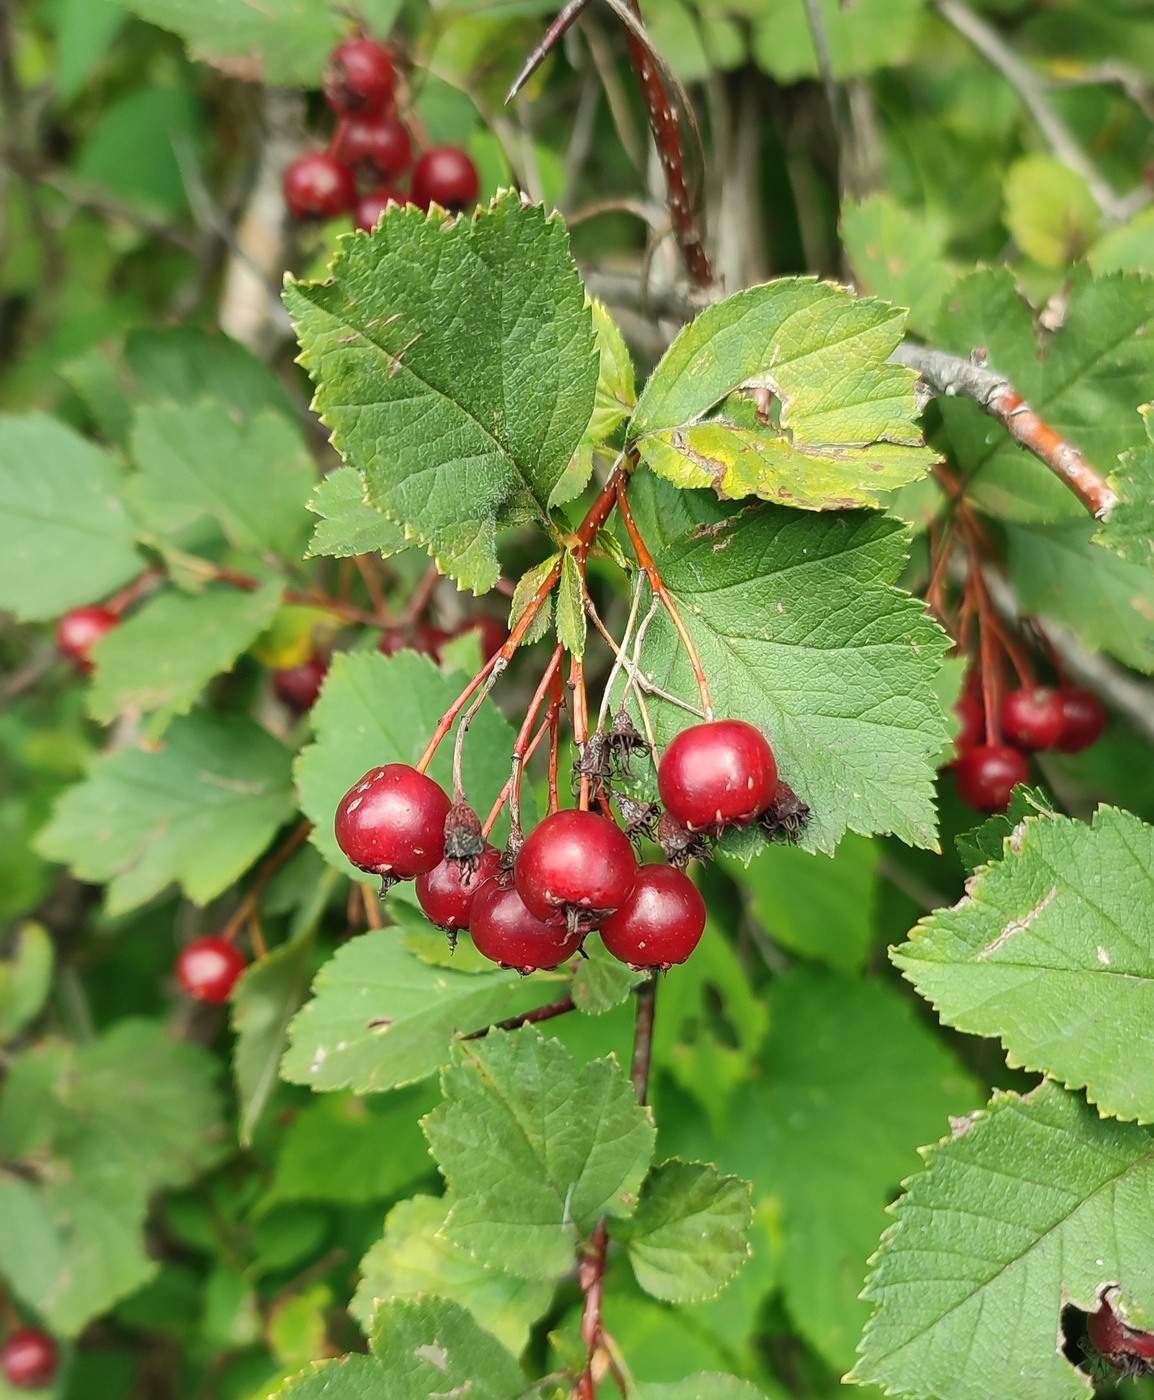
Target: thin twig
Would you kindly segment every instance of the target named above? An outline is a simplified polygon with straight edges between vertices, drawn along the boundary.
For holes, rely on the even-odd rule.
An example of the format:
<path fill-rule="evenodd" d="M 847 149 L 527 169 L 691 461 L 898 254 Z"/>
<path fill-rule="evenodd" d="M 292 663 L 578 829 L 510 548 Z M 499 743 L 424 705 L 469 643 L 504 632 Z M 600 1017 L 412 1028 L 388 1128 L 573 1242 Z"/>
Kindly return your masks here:
<path fill-rule="evenodd" d="M 536 1024 L 567 1013 L 575 1009 L 575 1003 L 571 997 L 567 996 L 556 1001 L 490 1025 L 459 1037 L 463 1040 L 473 1040 L 486 1037 L 491 1031 L 512 1031 L 528 1024 Z"/>
<path fill-rule="evenodd" d="M 639 1104 L 647 1104 L 651 1064 L 657 982 L 657 971 L 651 971 L 646 980 L 637 988 L 637 1001 L 634 1044 L 631 1071 L 631 1076 Z"/>
<path fill-rule="evenodd" d="M 608 1230 L 603 1218 L 595 1228 L 579 1266 L 579 1281 L 585 1296 L 582 1324 L 582 1339 L 587 1349 L 588 1357 L 586 1368 L 578 1384 L 579 1400 L 593 1400 L 596 1394 L 598 1355 L 602 1347 L 603 1332 L 602 1315 L 605 1272 L 608 1248 Z"/>

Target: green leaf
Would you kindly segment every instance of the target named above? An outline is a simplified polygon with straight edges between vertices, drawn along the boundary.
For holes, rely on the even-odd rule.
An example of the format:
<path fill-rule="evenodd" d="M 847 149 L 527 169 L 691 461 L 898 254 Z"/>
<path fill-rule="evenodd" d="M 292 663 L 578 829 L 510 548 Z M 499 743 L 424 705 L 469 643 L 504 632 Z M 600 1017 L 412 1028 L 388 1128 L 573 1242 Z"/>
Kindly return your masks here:
<path fill-rule="evenodd" d="M 307 503 L 309 510 L 321 517 L 321 522 L 316 525 L 308 549 L 309 557 L 325 555 L 342 557 L 376 552 L 387 558 L 409 547 L 402 529 L 368 501 L 363 476 L 353 468 L 343 467 L 330 472 L 315 489 Z"/>
<path fill-rule="evenodd" d="M 301 359 L 317 384 L 315 405 L 342 456 L 365 475 L 370 500 L 423 545 L 461 586 L 484 592 L 497 582 L 496 533 L 502 527 L 533 518 L 545 527 L 551 494 L 570 462 L 593 411 L 598 372 L 591 318 L 562 221 L 508 193 L 469 222 L 394 206 L 371 237 L 356 235 L 344 242 L 326 283 L 289 283 L 285 296 L 303 347 Z"/>
<path fill-rule="evenodd" d="M 259 553 L 269 560 L 284 559 L 296 564 L 303 552 L 310 523 L 304 503 L 315 484 L 316 470 L 297 426 L 279 413 L 265 410 L 242 422 L 222 403 L 209 402 L 192 406 L 174 405 L 146 406 L 137 411 L 132 448 L 139 471 L 133 500 L 149 525 L 162 534 L 179 530 L 208 514 L 220 523 L 227 538 L 238 548 Z"/>
<path fill-rule="evenodd" d="M 740 717 L 762 728 L 775 749 L 782 777 L 812 809 L 802 842 L 806 849 L 831 851 L 847 828 L 861 833 L 892 832 L 911 845 L 936 845 L 932 759 L 946 742 L 944 719 L 932 686 L 948 640 L 918 602 L 893 586 L 903 566 L 907 535 L 897 523 L 875 514 L 816 516 L 763 506 L 693 534 L 661 552 L 656 561 L 700 653 L 718 714 Z M 696 704 L 697 688 L 680 639 L 662 614 L 647 633 L 646 670 L 666 689 Z M 648 700 L 661 744 L 694 721 L 683 710 L 656 698 Z M 727 844 L 746 859 L 764 842 L 752 827 Z"/>
<path fill-rule="evenodd" d="M 842 208 L 842 234 L 855 274 L 863 290 L 908 309 L 907 326 L 917 334 L 927 333 L 934 323 L 942 300 L 958 277 L 944 253 L 948 228 L 919 211 L 901 206 L 888 194 L 876 193 L 859 202 L 847 202 Z"/>
<path fill-rule="evenodd" d="M 187 325 L 134 329 L 126 338 L 124 356 L 133 380 L 136 396 L 148 403 L 173 403 L 191 406 L 210 400 L 228 406 L 234 415 L 246 421 L 268 409 L 296 422 L 298 417 L 292 400 L 272 370 L 243 345 L 223 334 Z"/>
<path fill-rule="evenodd" d="M 599 300 L 591 299 L 591 307 L 599 361 L 599 370 L 593 414 L 587 430 L 587 439 L 592 445 L 604 442 L 633 412 L 637 400 L 633 361 L 622 333 L 605 306 Z"/>
<path fill-rule="evenodd" d="M 1021 250 L 1046 269 L 1062 270 L 1082 256 L 1098 235 L 1100 212 L 1085 178 L 1052 156 L 1037 154 L 1018 159 L 1007 171 L 1004 188 L 1006 224 Z"/>
<path fill-rule="evenodd" d="M 682 1381 L 667 1383 L 647 1383 L 641 1386 L 634 1385 L 630 1393 L 630 1400 L 765 1400 L 764 1392 L 747 1380 L 714 1372 L 708 1372 L 689 1377 Z"/>
<path fill-rule="evenodd" d="M 271 1309 L 267 1330 L 270 1349 L 281 1366 L 303 1366 L 324 1351 L 327 1343 L 327 1314 L 333 1303 L 332 1289 L 326 1284 L 319 1283 L 286 1298 Z"/>
<path fill-rule="evenodd" d="M 628 433 L 652 468 L 681 488 L 709 487 L 728 500 L 753 495 L 811 511 L 877 504 L 877 493 L 890 491 L 926 474 L 936 455 L 924 446 L 916 420 L 913 373 L 887 361 L 904 334 L 902 310 L 812 279 L 784 279 L 737 294 L 707 309 L 679 334 L 644 388 Z M 758 421 L 739 391 L 755 386 L 771 389 L 781 407 L 779 423 Z"/>
<path fill-rule="evenodd" d="M 1000 1037 L 1012 1065 L 1043 1071 L 1071 1088 L 1083 1089 L 1105 1115 L 1154 1122 L 1154 944 L 1147 912 L 1154 897 L 1154 830 L 1129 813 L 1101 806 L 1090 827 L 1061 816 L 1028 817 L 1006 841 L 1004 858 L 970 881 L 963 901 L 922 921 L 892 958 L 948 1024 L 963 1031 Z"/>
<path fill-rule="evenodd" d="M 556 1280 L 572 1266 L 576 1247 L 604 1215 L 619 1220 L 632 1215 L 652 1156 L 654 1132 L 649 1112 L 638 1106 L 632 1086 L 614 1059 L 595 1060 L 581 1067 L 561 1044 L 530 1027 L 458 1044 L 441 1078 L 445 1102 L 424 1120 L 426 1135 L 456 1201 L 446 1227 L 448 1235 L 486 1263 L 528 1279 Z"/>
<path fill-rule="evenodd" d="M 1154 1140 L 1147 1129 L 1103 1121 L 1078 1098 L 1046 1082 L 1030 1095 L 998 1094 L 988 1109 L 956 1124 L 952 1139 L 926 1151 L 926 1170 L 911 1180 L 893 1211 L 897 1219 L 884 1238 L 865 1295 L 876 1309 L 864 1336 L 853 1379 L 884 1385 L 889 1393 L 938 1396 L 943 1400 L 983 1400 L 1003 1392 L 1011 1375 L 1015 1400 L 1083 1400 L 1088 1378 L 1072 1366 L 1056 1343 L 1061 1312 L 1066 1303 L 1093 1312 L 1101 1284 L 1123 1280 L 1122 1303 L 1135 1326 L 1148 1327 L 1154 1319 L 1154 1231 L 1147 1203 L 1154 1186 Z"/>
<path fill-rule="evenodd" d="M 572 981 L 571 995 L 578 1010 L 589 1016 L 599 1016 L 626 1002 L 634 988 L 645 980 L 645 973 L 636 971 L 612 956 L 607 951 L 597 935 L 586 940 L 583 950 L 586 956 L 580 961 Z"/>
<path fill-rule="evenodd" d="M 895 66 L 905 61 L 914 48 L 922 12 L 921 0 L 858 0 L 854 5 L 842 7 L 837 0 L 821 0 L 821 11 L 829 43 L 833 73 L 837 79 L 867 74 L 878 68 Z M 802 77 L 820 77 L 820 69 L 813 41 L 805 0 L 759 0 L 752 12 L 756 22 L 753 39 L 754 56 L 761 68 L 782 82 L 791 83 Z"/>
<path fill-rule="evenodd" d="M 123 504 L 124 474 L 118 461 L 43 413 L 5 417 L 0 425 L 0 608 L 13 612 L 20 621 L 54 618 L 73 607 L 101 599 L 140 573 L 144 563 L 134 547 L 134 530 Z"/>
<path fill-rule="evenodd" d="M 190 710 L 211 678 L 230 669 L 240 654 L 268 627 L 281 603 L 282 586 L 273 580 L 253 593 L 226 585 L 211 585 L 198 595 L 186 595 L 169 588 L 153 596 L 93 648 L 96 673 L 88 698 L 89 714 L 107 724 L 122 715 L 154 714 L 148 729 L 154 737 L 163 731 L 169 720 Z"/>
<path fill-rule="evenodd" d="M 674 1160 L 657 1165 L 646 1180 L 635 1216 L 613 1232 L 624 1240 L 638 1283 L 653 1296 L 672 1302 L 699 1302 L 716 1295 L 745 1263 L 750 1253 L 748 1237 L 752 1219 L 751 1184 L 734 1176 L 722 1177 L 712 1165 Z"/>
<path fill-rule="evenodd" d="M 519 622 L 530 602 L 562 555 L 554 553 L 526 571 L 517 582 L 511 602 L 509 621 L 510 631 Z M 530 625 L 525 637 L 526 646 L 541 639 L 548 631 L 552 618 L 554 600 L 553 594 L 549 594 Z"/>
<path fill-rule="evenodd" d="M 15 1038 L 41 1011 L 51 989 L 55 955 L 51 937 L 43 925 L 30 921 L 20 925 L 13 938 L 11 956 L 0 963 L 0 1042 L 7 1042 Z"/>
<path fill-rule="evenodd" d="M 1007 812 L 991 816 L 976 827 L 955 837 L 955 846 L 968 876 L 973 875 L 978 868 L 1001 859 L 1005 852 L 1005 842 L 1019 824 L 1028 816 L 1051 815 L 1054 810 L 1042 789 L 1021 785 L 1014 789 Z"/>
<path fill-rule="evenodd" d="M 547 978 L 522 979 L 514 972 L 465 973 L 426 964 L 403 946 L 394 930 L 382 930 L 349 940 L 321 970 L 314 984 L 314 997 L 295 1017 L 281 1071 L 285 1079 L 321 1090 L 350 1087 L 362 1093 L 387 1089 L 426 1078 L 448 1061 L 454 1032 L 474 1030 L 548 1000 Z"/>
<path fill-rule="evenodd" d="M 444 1227 L 453 1200 L 420 1195 L 396 1205 L 387 1217 L 384 1236 L 369 1251 L 360 1264 L 361 1281 L 349 1309 L 367 1331 L 379 1303 L 428 1293 L 450 1299 L 468 1309 L 477 1321 L 517 1355 L 527 1344 L 531 1326 L 548 1309 L 553 1291 L 552 1283 L 520 1279 L 482 1264 L 444 1235 Z"/>
<path fill-rule="evenodd" d="M 984 348 L 990 368 L 1009 377 L 1018 391 L 1061 436 L 1074 443 L 1105 476 L 1114 470 L 1120 453 L 1142 446 L 1146 434 L 1134 408 L 1147 399 L 1154 370 L 1154 339 L 1146 331 L 1154 311 L 1154 279 L 1119 273 L 1096 279 L 1081 265 L 1072 272 L 1062 328 L 1038 342 L 1031 308 L 1020 299 L 1009 269 L 979 271 L 960 281 L 942 308 L 933 339 L 939 345 L 967 356 L 976 348 Z M 1051 471 L 1015 442 L 975 404 L 957 397 L 939 401 L 954 458 L 972 478 L 966 492 L 978 507 L 1009 520 L 1047 523 L 1067 518 L 1084 518 L 1084 507 Z"/>
<path fill-rule="evenodd" d="M 1154 562 L 1154 420 L 1149 403 L 1138 406 L 1149 440 L 1121 455 L 1120 464 L 1108 479 L 1120 498 L 1108 519 L 1094 536 L 1094 542 L 1113 550 L 1126 561 L 1150 569 Z"/>
<path fill-rule="evenodd" d="M 252 863 L 295 809 L 290 780 L 290 754 L 280 743 L 246 716 L 218 716 L 202 710 L 173 721 L 159 750 L 128 748 L 97 758 L 86 780 L 66 790 L 56 804 L 51 821 L 38 836 L 35 847 L 47 858 L 69 864 L 81 879 L 108 884 L 106 899 L 109 912 L 118 913 L 144 903 L 176 881 L 193 901 L 203 904 L 228 888 Z"/>
<path fill-rule="evenodd" d="M 558 641 L 579 660 L 584 656 L 587 628 L 584 604 L 585 587 L 580 570 L 572 554 L 567 550 L 562 557 L 562 565 L 556 604 L 556 621 Z"/>

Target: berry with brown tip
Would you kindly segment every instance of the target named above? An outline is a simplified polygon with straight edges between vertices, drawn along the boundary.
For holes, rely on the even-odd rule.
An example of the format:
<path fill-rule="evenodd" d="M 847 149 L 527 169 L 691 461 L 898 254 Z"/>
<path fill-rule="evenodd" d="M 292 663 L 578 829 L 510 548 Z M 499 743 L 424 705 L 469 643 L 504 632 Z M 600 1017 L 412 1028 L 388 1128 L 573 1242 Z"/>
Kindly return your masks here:
<path fill-rule="evenodd" d="M 332 155 L 365 181 L 389 181 L 400 175 L 412 162 L 412 146 L 408 131 L 397 116 L 375 114 L 350 116 L 341 124 L 331 151 Z"/>
<path fill-rule="evenodd" d="M 367 112 L 380 112 L 389 107 L 393 100 L 396 78 L 394 63 L 388 50 L 368 37 L 356 37 L 344 41 L 333 50 L 324 73 L 324 93 L 329 106 L 340 115 Z"/>
<path fill-rule="evenodd" d="M 566 922 L 569 928 L 587 932 L 622 905 L 633 887 L 638 868 L 630 840 L 612 820 L 589 811 L 565 810 L 548 815 L 528 836 L 515 861 L 516 888 L 528 909 L 538 919 Z"/>
<path fill-rule="evenodd" d="M 356 187 L 352 172 L 344 165 L 329 155 L 319 152 L 302 156 L 289 166 L 284 174 L 283 189 L 286 205 L 295 217 L 303 219 L 333 219 L 351 210 L 356 202 Z"/>
<path fill-rule="evenodd" d="M 681 732 L 669 743 L 658 767 L 658 788 L 667 811 L 688 830 L 716 834 L 729 827 L 744 825 L 758 817 L 773 801 L 778 781 L 777 765 L 773 750 L 759 729 L 741 720 L 728 719 L 695 725 Z"/>
<path fill-rule="evenodd" d="M 247 959 L 230 941 L 218 936 L 206 936 L 192 942 L 181 951 L 176 966 L 177 978 L 183 989 L 194 998 L 215 1004 L 227 1002 L 237 981 L 247 966 Z"/>
<path fill-rule="evenodd" d="M 500 850 L 491 845 L 487 845 L 472 865 L 446 859 L 431 871 L 418 877 L 415 887 L 418 901 L 431 923 L 451 933 L 469 929 L 472 911 L 476 897 L 486 882 L 500 873 L 502 866 Z"/>
<path fill-rule="evenodd" d="M 485 882 L 474 898 L 470 918 L 470 934 L 477 949 L 490 960 L 525 973 L 554 968 L 577 954 L 584 935 L 579 931 L 570 931 L 564 923 L 546 922 L 536 917 L 525 905 L 510 874 L 506 872 Z"/>
<path fill-rule="evenodd" d="M 659 968 L 663 970 L 686 961 L 698 944 L 706 924 L 706 905 L 698 889 L 685 873 L 669 865 L 648 864 L 640 867 L 633 889 L 625 903 L 601 925 L 600 934 L 605 947 L 614 957 L 636 968 Z"/>
<path fill-rule="evenodd" d="M 415 204 L 426 211 L 434 203 L 449 211 L 458 212 L 475 204 L 480 191 L 480 180 L 476 167 L 466 152 L 457 147 L 447 146 L 428 150 L 415 164 L 412 179 L 412 197 Z"/>
<path fill-rule="evenodd" d="M 373 769 L 348 791 L 338 806 L 334 826 L 337 842 L 348 859 L 362 870 L 390 879 L 412 879 L 435 868 L 444 857 L 444 827 L 451 805 L 449 797 L 436 782 L 407 764 L 393 763 Z"/>
<path fill-rule="evenodd" d="M 1090 1341 L 1101 1356 L 1109 1365 L 1130 1375 L 1148 1375 L 1154 1373 L 1154 1332 L 1131 1327 L 1116 1314 L 1104 1295 L 1097 1311 L 1088 1315 L 1087 1326 Z"/>

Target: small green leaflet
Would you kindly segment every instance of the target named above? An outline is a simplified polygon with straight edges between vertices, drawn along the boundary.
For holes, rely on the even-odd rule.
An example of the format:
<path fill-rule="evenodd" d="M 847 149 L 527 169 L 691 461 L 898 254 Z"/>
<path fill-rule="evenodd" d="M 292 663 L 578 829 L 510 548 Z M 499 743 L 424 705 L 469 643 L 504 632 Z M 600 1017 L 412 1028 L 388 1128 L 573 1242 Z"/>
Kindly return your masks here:
<path fill-rule="evenodd" d="M 1098 531 L 1094 538 L 1096 543 L 1112 549 L 1128 562 L 1150 569 L 1154 564 L 1154 417 L 1151 404 L 1142 404 L 1139 409 L 1147 437 L 1146 441 L 1123 454 L 1118 467 L 1110 476 L 1110 483 L 1120 498 L 1109 519 Z"/>
<path fill-rule="evenodd" d="M 915 334 L 923 334 L 934 324 L 941 301 L 957 279 L 957 274 L 944 256 L 948 225 L 921 211 L 900 205 L 888 194 L 875 192 L 860 202 L 843 203 L 841 218 L 842 236 L 859 285 L 872 294 L 908 308 L 907 325 Z"/>
<path fill-rule="evenodd" d="M 516 584 L 510 607 L 509 626 L 511 631 L 520 620 L 538 590 L 562 556 L 558 553 L 551 555 L 526 571 Z M 525 636 L 524 644 L 530 644 L 541 639 L 548 631 L 553 616 L 554 596 L 551 592 L 540 607 Z"/>
<path fill-rule="evenodd" d="M 309 510 L 322 518 L 315 528 L 307 551 L 310 557 L 325 555 L 343 557 L 375 552 L 387 557 L 398 553 L 410 546 L 402 529 L 367 501 L 364 478 L 351 467 L 341 467 L 329 473 L 314 491 L 307 503 Z"/>
<path fill-rule="evenodd" d="M 901 65 L 914 48 L 923 14 L 921 0 L 859 0 L 847 7 L 834 0 L 821 0 L 820 8 L 829 42 L 833 74 L 837 79 L 867 74 L 876 69 Z M 821 70 L 814 44 L 809 11 L 805 0 L 776 0 L 770 5 L 754 11 L 753 53 L 763 70 L 783 82 L 791 83 L 802 77 L 820 77 Z"/>
<path fill-rule="evenodd" d="M 584 603 L 585 597 L 585 585 L 573 554 L 567 550 L 562 557 L 562 564 L 556 604 L 556 621 L 558 640 L 578 660 L 584 656 L 587 628 Z"/>
<path fill-rule="evenodd" d="M 470 221 L 393 206 L 371 237 L 359 233 L 345 240 L 325 283 L 290 282 L 284 295 L 303 347 L 301 359 L 317 385 L 314 404 L 343 458 L 365 476 L 370 501 L 428 549 L 446 573 L 478 593 L 491 588 L 498 579 L 497 530 L 532 519 L 547 528 L 550 496 L 565 473 L 591 418 L 598 378 L 598 359 L 590 314 L 562 220 L 507 193 Z"/>
<path fill-rule="evenodd" d="M 599 1016 L 627 1001 L 632 990 L 645 979 L 645 973 L 635 971 L 609 954 L 605 949 L 598 934 L 586 939 L 583 950 L 585 955 L 579 962 L 572 981 L 571 994 L 578 1010 L 589 1016 Z"/>
<path fill-rule="evenodd" d="M 47 930 L 39 923 L 28 921 L 17 929 L 11 940 L 10 955 L 0 962 L 0 1042 L 7 1042 L 15 1038 L 41 1011 L 51 990 L 55 958 L 54 944 Z"/>
<path fill-rule="evenodd" d="M 445 1102 L 424 1120 L 426 1135 L 456 1201 L 446 1225 L 447 1234 L 487 1264 L 529 1279 L 556 1280 L 572 1266 L 575 1249 L 605 1215 L 618 1220 L 632 1215 L 652 1156 L 654 1133 L 651 1115 L 637 1104 L 633 1088 L 613 1057 L 579 1065 L 562 1045 L 527 1026 L 513 1033 L 495 1032 L 481 1040 L 459 1043 L 441 1078 Z"/>
<path fill-rule="evenodd" d="M 1104 1121 L 1078 1097 L 1046 1082 L 1026 1098 L 1000 1093 L 987 1110 L 956 1123 L 953 1138 L 925 1152 L 926 1166 L 892 1210 L 897 1219 L 884 1235 L 864 1297 L 875 1305 L 851 1379 L 885 1386 L 888 1393 L 956 1400 L 984 1400 L 1006 1394 L 1010 1376 L 1015 1400 L 1084 1400 L 1088 1379 L 1062 1355 L 1058 1339 L 1060 1314 L 1066 1302 L 1092 1312 L 1102 1283 L 1123 1282 L 1122 1304 L 1136 1327 L 1154 1322 L 1154 1223 L 1148 1205 L 1154 1186 L 1154 1139 L 1146 1128 Z"/>
<path fill-rule="evenodd" d="M 426 1294 L 448 1298 L 468 1308 L 477 1321 L 517 1355 L 526 1347 L 531 1326 L 548 1309 L 554 1288 L 550 1282 L 524 1280 L 485 1266 L 448 1238 L 443 1229 L 453 1198 L 418 1195 L 395 1206 L 387 1216 L 385 1234 L 369 1251 L 360 1264 L 361 1281 L 349 1309 L 367 1332 L 379 1303 Z"/>
<path fill-rule="evenodd" d="M 1052 806 L 1042 789 L 1023 785 L 1014 789 L 1007 812 L 990 816 L 978 826 L 955 837 L 955 848 L 968 876 L 973 875 L 978 868 L 1001 859 L 1005 853 L 1005 842 L 1016 828 L 1026 817 L 1052 814 Z"/>
<path fill-rule="evenodd" d="M 225 890 L 251 865 L 295 809 L 290 777 L 290 752 L 248 717 L 216 715 L 199 709 L 172 722 L 159 749 L 126 748 L 96 759 L 86 780 L 66 790 L 57 802 L 51 820 L 37 838 L 36 848 L 45 858 L 69 864 L 79 878 L 108 885 L 106 897 L 109 912 L 118 913 L 142 904 L 176 881 L 193 901 L 202 905 Z"/>
<path fill-rule="evenodd" d="M 1063 272 L 1095 242 L 1100 230 L 1101 214 L 1086 178 L 1051 154 L 1032 154 L 1016 160 L 1006 173 L 1004 184 L 1005 223 L 1019 248 L 1042 267 Z"/>
<path fill-rule="evenodd" d="M 967 1032 L 1000 1037 L 1011 1065 L 1043 1071 L 1071 1088 L 1083 1089 L 1105 1115 L 1154 1122 L 1154 939 L 1149 912 L 1154 903 L 1154 829 L 1127 812 L 1100 806 L 1090 827 L 1061 816 L 1029 818 L 1008 837 L 1004 859 L 981 872 L 958 905 L 925 918 L 892 958 L 948 1025 Z"/>
<path fill-rule="evenodd" d="M 887 361 L 903 335 L 904 313 L 899 309 L 811 279 L 784 279 L 737 294 L 707 309 L 678 335 L 642 392 L 627 434 L 652 468 L 679 487 L 711 487 L 725 500 L 753 496 L 810 511 L 878 505 L 877 496 L 924 476 L 936 458 L 924 445 L 917 423 L 913 373 Z M 752 388 L 771 390 L 781 405 L 779 423 L 760 419 L 741 392 Z"/>
<path fill-rule="evenodd" d="M 135 530 L 122 502 L 126 476 L 116 459 L 92 445 L 63 424 L 41 413 L 24 416 L 5 416 L 0 427 L 0 606 L 23 621 L 55 618 L 74 606 L 98 601 L 142 572 L 143 562 L 134 545 Z"/>

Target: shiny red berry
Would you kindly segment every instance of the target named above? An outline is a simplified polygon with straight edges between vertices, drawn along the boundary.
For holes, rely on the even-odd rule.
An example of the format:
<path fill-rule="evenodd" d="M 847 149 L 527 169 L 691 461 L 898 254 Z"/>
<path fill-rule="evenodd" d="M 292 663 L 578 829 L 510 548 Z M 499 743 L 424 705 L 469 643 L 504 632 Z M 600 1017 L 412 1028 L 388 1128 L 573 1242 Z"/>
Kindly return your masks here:
<path fill-rule="evenodd" d="M 273 687 L 277 696 L 285 705 L 299 713 L 305 713 L 315 704 L 328 671 L 328 660 L 322 657 L 315 656 L 296 666 L 273 670 Z"/>
<path fill-rule="evenodd" d="M 286 204 L 292 214 L 298 218 L 331 219 L 351 210 L 356 200 L 356 189 L 353 174 L 349 169 L 331 156 L 323 153 L 312 153 L 299 158 L 289 166 L 285 173 L 283 187 Z"/>
<path fill-rule="evenodd" d="M 412 148 L 409 133 L 398 117 L 391 114 L 350 117 L 341 123 L 331 154 L 365 181 L 390 180 L 400 175 L 412 162 Z"/>
<path fill-rule="evenodd" d="M 9 1383 L 17 1388 L 38 1389 L 50 1386 L 55 1376 L 59 1361 L 59 1350 L 53 1338 L 40 1329 L 28 1327 L 13 1331 L 0 1352 L 0 1367 Z"/>
<path fill-rule="evenodd" d="M 664 969 L 685 962 L 698 944 L 706 924 L 706 905 L 698 889 L 685 873 L 669 865 L 648 864 L 640 867 L 631 893 L 624 904 L 600 926 L 600 934 L 606 949 L 616 958 L 636 968 L 657 967 Z"/>
<path fill-rule="evenodd" d="M 359 112 L 378 112 L 387 108 L 393 100 L 396 77 L 393 61 L 388 50 L 371 39 L 361 37 L 346 40 L 333 50 L 324 73 L 324 91 L 327 102 L 334 111 L 343 115 Z"/>
<path fill-rule="evenodd" d="M 1087 1327 L 1090 1340 L 1097 1351 L 1107 1362 L 1116 1368 L 1136 1374 L 1151 1374 L 1151 1368 L 1140 1363 L 1154 1363 L 1154 1333 L 1131 1327 L 1115 1314 L 1107 1299 L 1102 1297 L 1098 1311 L 1088 1315 Z"/>
<path fill-rule="evenodd" d="M 961 756 L 983 742 L 985 731 L 985 720 L 983 704 L 973 692 L 966 692 L 960 696 L 954 707 L 954 712 L 960 722 L 961 728 L 954 741 L 956 757 Z"/>
<path fill-rule="evenodd" d="M 176 967 L 177 978 L 183 989 L 194 998 L 216 1004 L 224 1003 L 228 1000 L 237 981 L 247 965 L 247 959 L 232 943 L 218 936 L 207 936 L 196 940 L 185 947 L 179 955 Z"/>
<path fill-rule="evenodd" d="M 93 647 L 105 636 L 119 625 L 120 618 L 109 609 L 99 606 L 87 606 L 74 609 L 64 615 L 57 624 L 56 641 L 58 653 L 84 674 L 90 673 L 94 666 L 89 656 Z"/>
<path fill-rule="evenodd" d="M 335 817 L 335 836 L 340 847 L 351 862 L 367 872 L 395 879 L 412 879 L 437 867 L 444 855 L 444 824 L 452 803 L 442 788 L 433 780 L 408 765 L 396 763 L 372 769 L 340 800 Z"/>
<path fill-rule="evenodd" d="M 1008 693 L 1002 702 L 1001 721 L 1004 738 L 1011 744 L 1029 751 L 1042 751 L 1054 748 L 1062 735 L 1064 727 L 1064 711 L 1059 692 L 1045 687 L 1031 686 Z"/>
<path fill-rule="evenodd" d="M 1007 745 L 978 745 L 959 759 L 954 768 L 959 793 L 967 804 L 977 810 L 991 813 L 1004 812 L 1008 806 L 1013 787 L 1028 780 L 1028 765 L 1025 756 L 1018 750 Z"/>
<path fill-rule="evenodd" d="M 480 184 L 477 169 L 466 152 L 456 147 L 449 146 L 432 149 L 421 156 L 414 167 L 412 179 L 412 197 L 415 204 L 426 210 L 434 203 L 449 211 L 459 211 L 474 204 L 479 196 Z"/>
<path fill-rule="evenodd" d="M 1061 702 L 1063 721 L 1063 728 L 1056 746 L 1061 751 L 1067 753 L 1077 753 L 1093 745 L 1102 735 L 1106 727 L 1107 715 L 1102 702 L 1090 691 L 1072 687 L 1063 687 L 1057 692 Z"/>
<path fill-rule="evenodd" d="M 777 787 L 777 766 L 773 750 L 760 730 L 743 721 L 731 719 L 695 725 L 676 736 L 667 747 L 658 767 L 658 784 L 661 798 L 668 812 L 688 830 L 715 832 L 752 821 L 772 803 Z"/>
<path fill-rule="evenodd" d="M 370 191 L 358 197 L 353 213 L 356 228 L 370 233 L 375 229 L 390 201 L 399 204 L 405 203 L 406 196 L 402 192 L 386 189 Z"/>
<path fill-rule="evenodd" d="M 470 922 L 470 935 L 478 951 L 491 960 L 526 973 L 539 969 L 552 969 L 577 954 L 584 934 L 578 930 L 570 932 L 564 924 L 550 923 L 537 918 L 525 905 L 510 876 L 505 874 L 486 881 L 473 900 Z"/>
<path fill-rule="evenodd" d="M 434 925 L 451 932 L 468 929 L 474 901 L 482 886 L 501 872 L 501 853 L 493 846 L 487 844 L 476 862 L 475 870 L 470 868 L 470 863 L 446 859 L 433 869 L 417 878 L 415 888 L 418 901 L 429 919 Z"/>
<path fill-rule="evenodd" d="M 593 812 L 566 809 L 549 815 L 530 833 L 517 856 L 514 869 L 517 890 L 531 913 L 539 919 L 568 921 L 569 926 L 588 931 L 623 904 L 632 889 L 638 871 L 631 842 L 614 822 Z"/>

